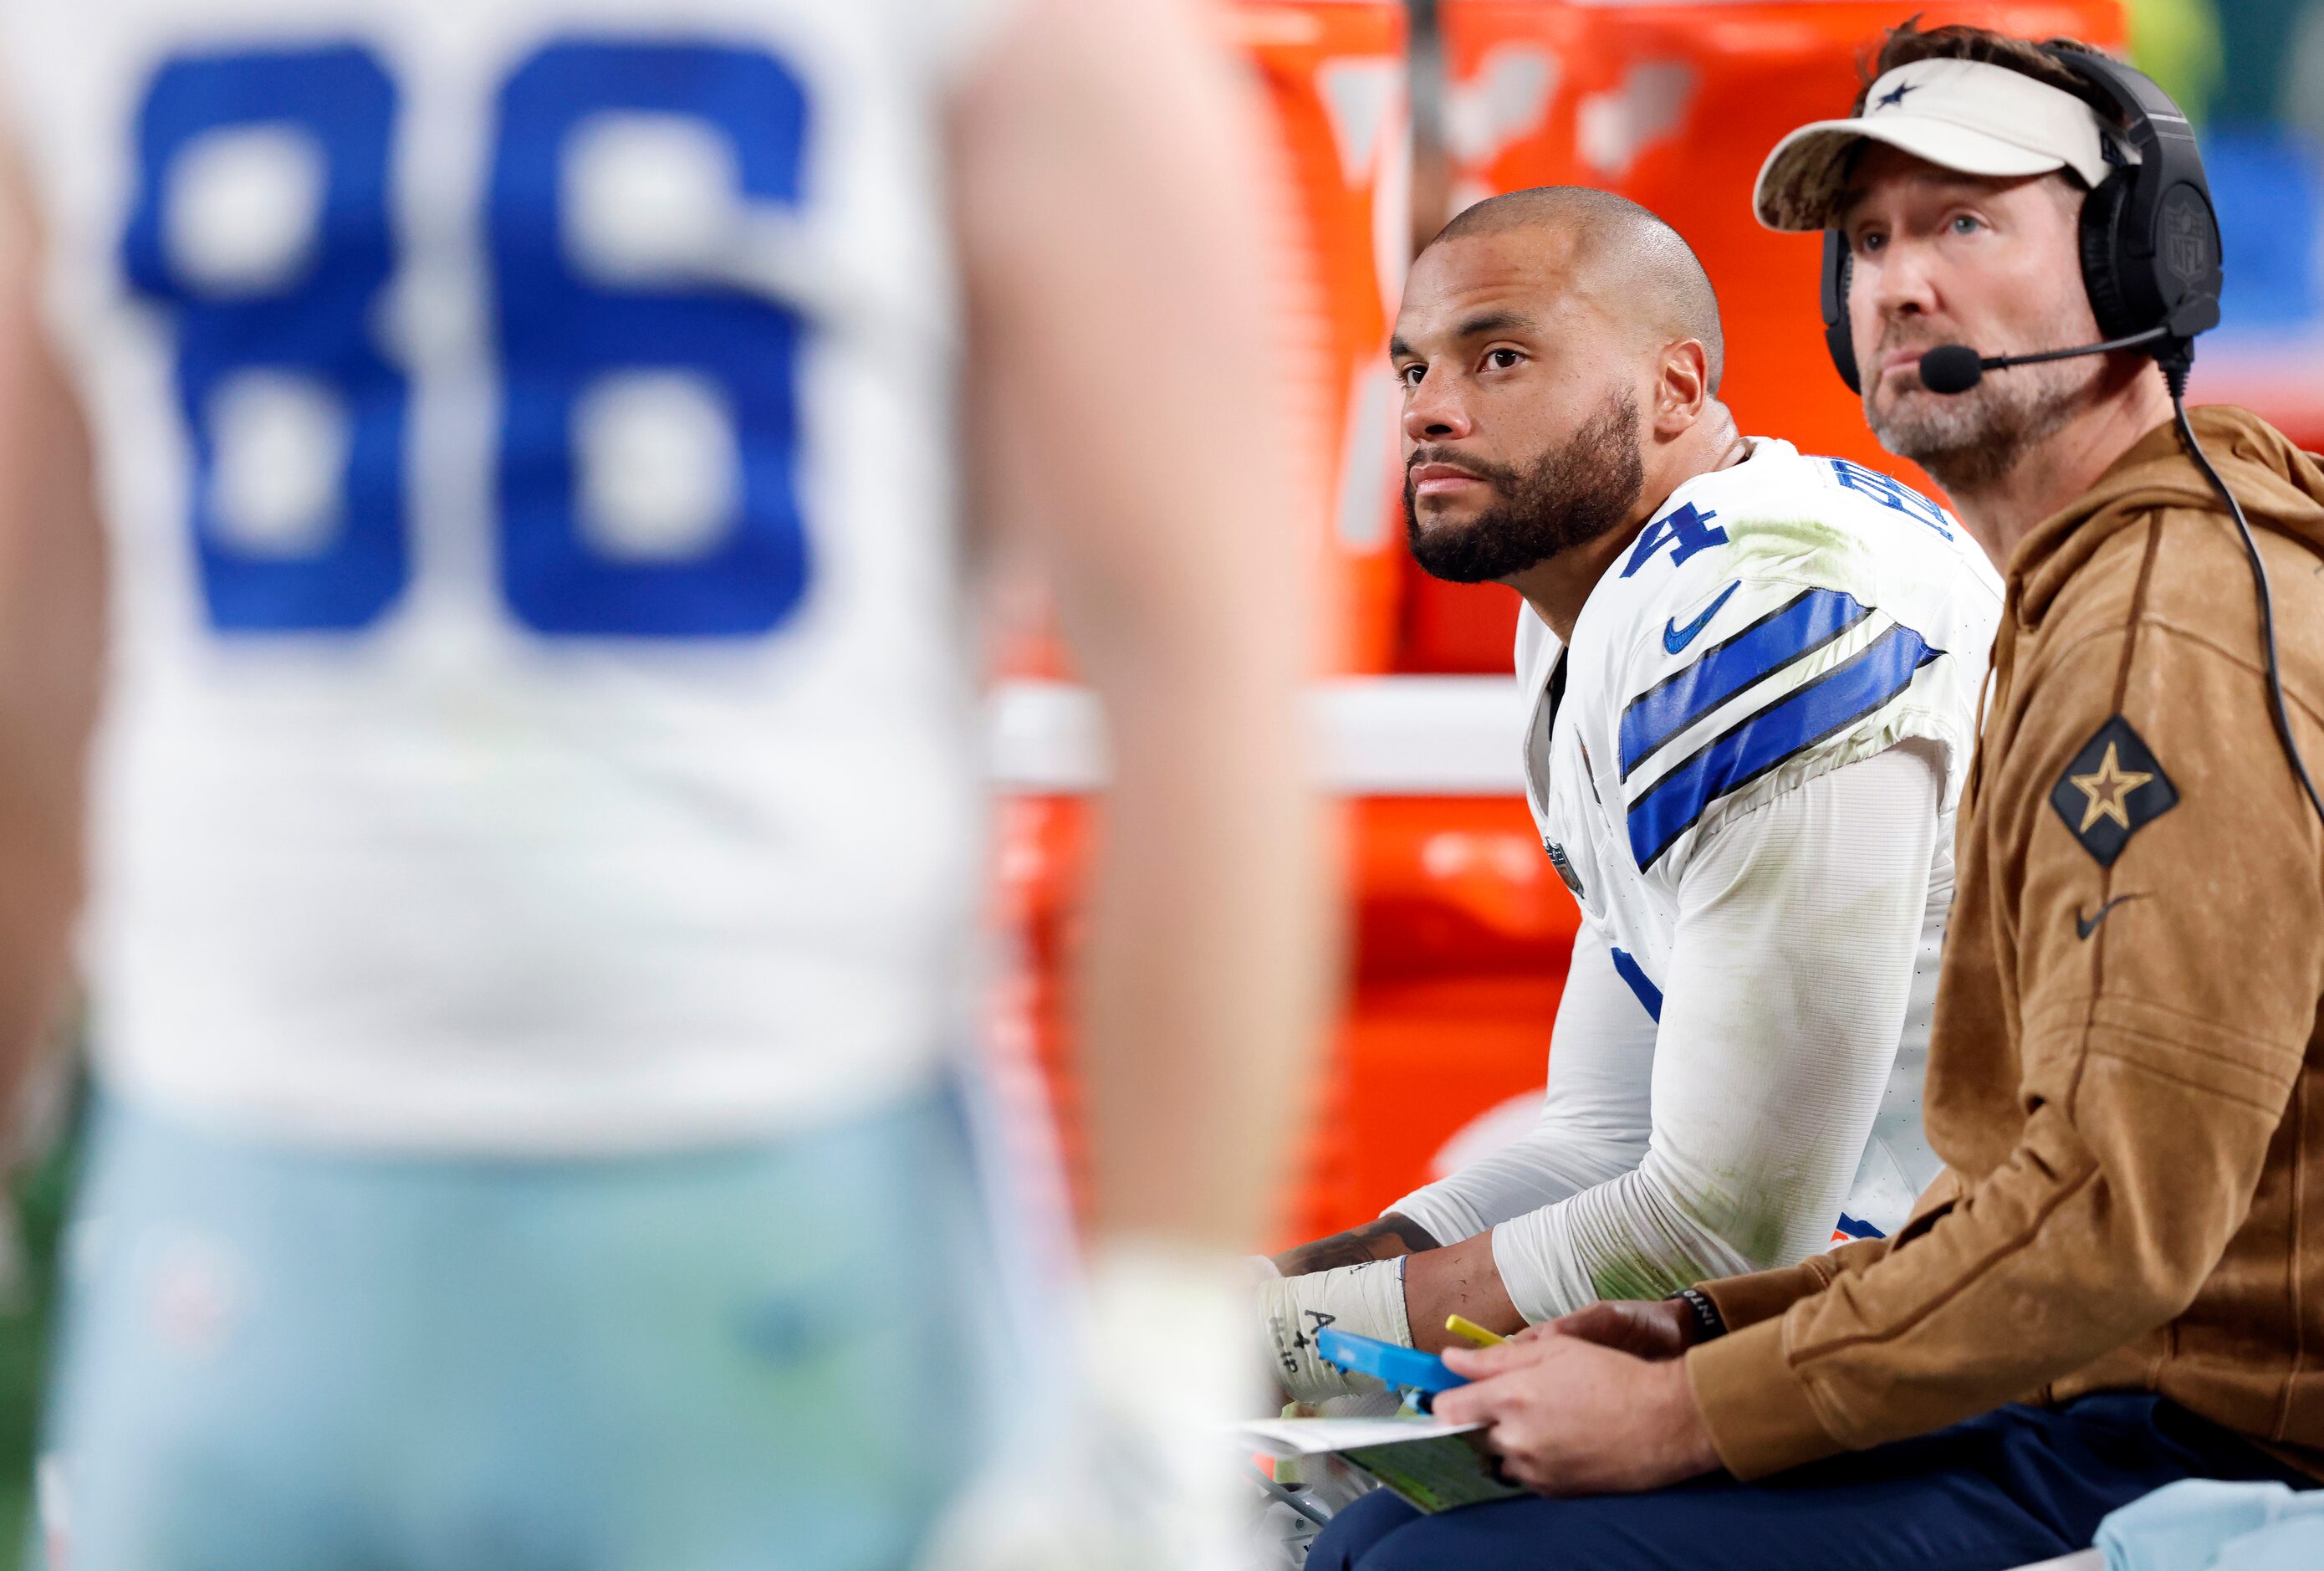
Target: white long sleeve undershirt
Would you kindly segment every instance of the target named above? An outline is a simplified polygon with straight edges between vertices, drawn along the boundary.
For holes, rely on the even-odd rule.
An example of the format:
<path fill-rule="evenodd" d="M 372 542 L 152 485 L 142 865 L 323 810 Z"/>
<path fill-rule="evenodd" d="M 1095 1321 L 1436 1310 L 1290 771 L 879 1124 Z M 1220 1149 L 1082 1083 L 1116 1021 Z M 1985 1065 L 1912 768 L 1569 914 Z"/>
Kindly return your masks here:
<path fill-rule="evenodd" d="M 1540 1119 L 1525 1139 L 1391 1206 L 1446 1243 L 1492 1227 L 1495 1261 L 1513 1300 L 1529 1322 L 1553 1317 L 1600 1298 L 1654 1297 L 1702 1280 L 1794 1261 L 1825 1246 L 1860 1163 L 1897 1054 L 1930 910 L 1942 779 L 1937 759 L 1919 745 L 1903 744 L 1816 778 L 1721 827 L 1696 850 L 1680 882 L 1680 911 L 1658 1027 L 1614 971 L 1605 938 L 1584 928 L 1555 1023 L 1549 1084 Z"/>

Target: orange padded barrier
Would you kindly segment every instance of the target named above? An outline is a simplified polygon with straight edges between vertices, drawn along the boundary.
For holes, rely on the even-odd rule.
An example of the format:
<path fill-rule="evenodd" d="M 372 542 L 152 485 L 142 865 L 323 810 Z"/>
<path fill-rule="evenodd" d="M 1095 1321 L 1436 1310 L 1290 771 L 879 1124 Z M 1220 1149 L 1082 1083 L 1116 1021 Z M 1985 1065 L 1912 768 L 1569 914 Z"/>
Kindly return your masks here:
<path fill-rule="evenodd" d="M 1523 801 L 1499 798 L 1396 798 L 1351 802 L 1344 828 L 1352 860 L 1350 997 L 1316 1085 L 1291 1089 L 1308 1116 L 1291 1187 L 1279 1206 L 1285 1244 L 1362 1223 L 1398 1194 L 1426 1180 L 1439 1151 L 1483 1111 L 1543 1086 L 1549 1033 L 1579 918 L 1575 905 L 1545 858 Z M 1004 803 L 1000 916 L 1023 945 L 998 1011 L 1005 1057 L 1036 1064 L 1048 1092 L 1073 1190 L 1084 1194 L 1086 1149 L 1065 984 L 1081 940 L 1078 891 L 1093 836 L 1091 804 L 1067 797 L 1021 797 Z"/>
<path fill-rule="evenodd" d="M 1580 912 L 1545 858 L 1524 801 L 1513 798 L 1366 799 L 1351 805 L 1352 985 L 1286 1218 L 1291 1238 L 1304 1240 L 1365 1223 L 1394 1198 L 1435 1176 L 1435 1160 L 1449 1142 L 1482 1113 L 1544 1086 L 1551 1025 L 1563 983 Z"/>
<path fill-rule="evenodd" d="M 1315 542 L 1326 619 L 1322 669 L 1339 675 L 1386 671 L 1392 662 L 1405 559 L 1397 514 L 1397 390 L 1386 360 L 1386 342 L 1410 250 L 1406 10 L 1399 0 L 1229 0 L 1214 14 L 1262 89 L 1271 144 L 1251 151 L 1275 195 L 1276 246 L 1292 310 L 1280 328 L 1323 451 L 1302 454 L 1311 473 L 1329 476 L 1326 535 Z M 1056 678 L 1068 674 L 1070 665 L 1045 608 L 1022 608 L 1003 635 L 996 664 L 1010 676 Z"/>
<path fill-rule="evenodd" d="M 1290 326 L 1301 364 L 1314 378 L 1308 393 L 1324 412 L 1331 481 L 1330 535 L 1323 552 L 1336 623 L 1327 642 L 1327 668 L 1349 673 L 1385 671 L 1392 658 L 1404 556 L 1397 516 L 1398 393 L 1386 360 L 1387 341 L 1407 262 L 1409 164 L 1406 12 L 1397 0 L 1246 0 L 1223 13 L 1237 43 L 1263 82 L 1279 142 L 1276 164 L 1287 186 L 1283 243 L 1296 295 L 1313 303 L 1312 318 Z"/>
<path fill-rule="evenodd" d="M 1277 245 L 1288 296 L 1304 305 L 1283 328 L 1326 449 L 1304 456 L 1331 480 L 1328 533 L 1315 543 L 1328 614 L 1323 669 L 1342 675 L 1383 672 L 1393 659 L 1405 559 L 1398 513 L 1396 389 L 1385 347 L 1409 251 L 1406 11 L 1400 0 L 1233 0 L 1215 14 L 1263 91 L 1273 143 L 1253 152 L 1277 189 Z M 1092 818 L 1089 804 L 1066 797 L 1026 797 L 1006 803 L 999 828 L 1002 925 L 1021 945 L 999 1007 L 1004 1058 L 1032 1058 L 1047 1087 L 1069 1175 L 1079 1195 L 1085 1169 L 1079 1091 L 1067 1027 L 1072 1005 L 1064 987 L 1075 947 Z M 1068 671 L 1058 642 L 1038 625 L 1006 638 L 997 664 L 1006 675 L 1056 678 Z M 1294 1197 L 1284 1209 L 1314 1215 L 1314 1204 Z M 1322 1093 L 1305 1086 L 1291 1090 L 1312 1105 Z"/>

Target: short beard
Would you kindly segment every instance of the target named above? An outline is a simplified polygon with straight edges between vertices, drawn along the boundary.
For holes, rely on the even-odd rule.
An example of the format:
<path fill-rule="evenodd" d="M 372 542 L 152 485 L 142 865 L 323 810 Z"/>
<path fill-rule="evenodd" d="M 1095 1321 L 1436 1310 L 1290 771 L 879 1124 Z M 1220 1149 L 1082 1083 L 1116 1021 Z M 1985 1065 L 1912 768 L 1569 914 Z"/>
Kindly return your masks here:
<path fill-rule="evenodd" d="M 1916 389 L 1897 398 L 1884 411 L 1875 409 L 1871 391 L 1863 399 L 1867 420 L 1885 450 L 1919 464 L 1949 492 L 1971 494 L 1990 488 L 2013 472 L 2030 452 L 2061 430 L 2089 402 L 2104 366 L 2088 360 L 2068 360 L 2010 369 L 1990 374 L 1962 394 L 1939 395 Z"/>
<path fill-rule="evenodd" d="M 1505 580 L 1557 555 L 1604 536 L 1625 522 L 1643 492 L 1645 479 L 1636 398 L 1626 391 L 1612 399 L 1567 440 L 1522 469 L 1484 465 L 1467 456 L 1422 446 L 1408 459 L 1404 497 L 1408 546 L 1417 564 L 1433 577 L 1459 584 Z M 1419 522 L 1410 468 L 1439 460 L 1474 473 L 1493 486 L 1499 502 L 1465 525 L 1439 522 L 1425 531 Z"/>

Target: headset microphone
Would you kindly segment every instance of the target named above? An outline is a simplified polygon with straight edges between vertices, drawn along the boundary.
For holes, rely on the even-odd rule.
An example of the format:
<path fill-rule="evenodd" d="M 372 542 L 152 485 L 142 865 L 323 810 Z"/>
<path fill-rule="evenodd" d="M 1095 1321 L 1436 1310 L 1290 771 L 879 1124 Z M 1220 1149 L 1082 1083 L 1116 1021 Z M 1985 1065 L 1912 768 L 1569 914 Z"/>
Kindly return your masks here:
<path fill-rule="evenodd" d="M 1924 389 L 1937 394 L 1958 394 L 1977 386 L 1986 372 L 2028 365 L 2139 347 L 2172 336 L 2168 324 L 2137 333 L 2089 345 L 2063 349 L 2014 356 L 1980 356 L 1973 347 L 1959 344 L 1939 346 L 1924 354 L 1919 361 L 1919 376 Z"/>

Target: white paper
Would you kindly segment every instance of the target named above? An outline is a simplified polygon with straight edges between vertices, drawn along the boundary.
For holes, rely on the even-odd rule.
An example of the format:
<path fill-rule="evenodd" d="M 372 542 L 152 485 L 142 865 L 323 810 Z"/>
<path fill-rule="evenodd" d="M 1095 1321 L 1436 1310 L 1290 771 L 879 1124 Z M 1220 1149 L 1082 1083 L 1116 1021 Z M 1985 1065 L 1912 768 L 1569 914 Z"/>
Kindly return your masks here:
<path fill-rule="evenodd" d="M 1387 1417 L 1383 1418 L 1329 1418 L 1264 1419 L 1236 1425 L 1234 1434 L 1260 1443 L 1278 1455 L 1318 1455 L 1450 1436 L 1482 1429 L 1482 1424 L 1458 1425 L 1427 1419 Z"/>

